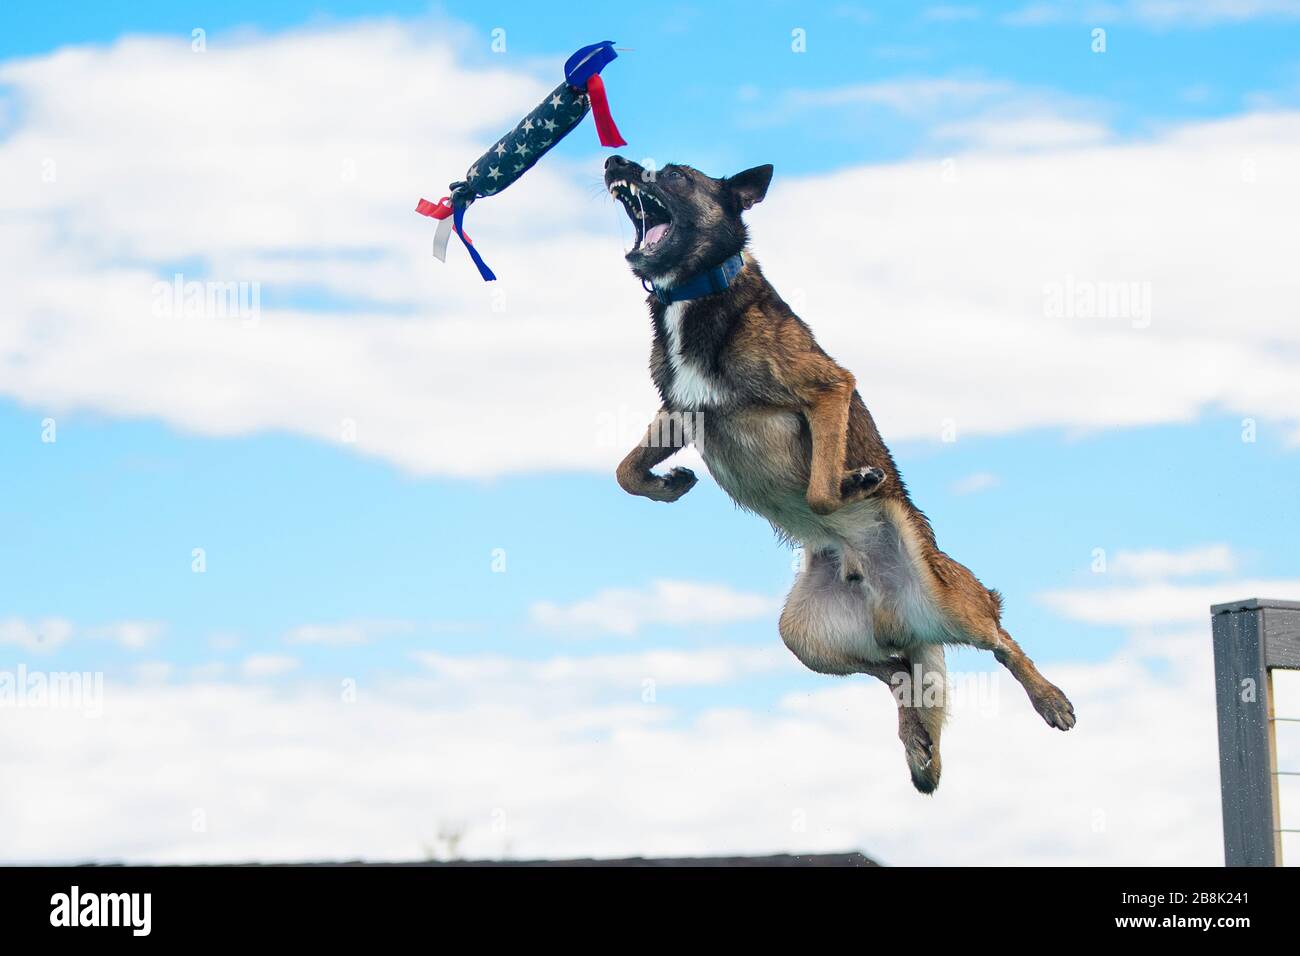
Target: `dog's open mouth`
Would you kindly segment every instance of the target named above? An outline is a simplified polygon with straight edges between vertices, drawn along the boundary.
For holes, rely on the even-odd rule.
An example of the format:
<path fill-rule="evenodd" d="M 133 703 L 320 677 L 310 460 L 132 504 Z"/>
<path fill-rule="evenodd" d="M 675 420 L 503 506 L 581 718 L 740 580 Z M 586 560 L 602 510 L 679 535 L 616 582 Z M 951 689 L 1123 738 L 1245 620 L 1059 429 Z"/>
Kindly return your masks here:
<path fill-rule="evenodd" d="M 619 180 L 609 183 L 608 190 L 624 207 L 636 230 L 636 241 L 633 252 L 639 249 L 650 251 L 663 241 L 671 229 L 672 221 L 667 207 L 651 192 L 642 186 L 626 181 Z"/>

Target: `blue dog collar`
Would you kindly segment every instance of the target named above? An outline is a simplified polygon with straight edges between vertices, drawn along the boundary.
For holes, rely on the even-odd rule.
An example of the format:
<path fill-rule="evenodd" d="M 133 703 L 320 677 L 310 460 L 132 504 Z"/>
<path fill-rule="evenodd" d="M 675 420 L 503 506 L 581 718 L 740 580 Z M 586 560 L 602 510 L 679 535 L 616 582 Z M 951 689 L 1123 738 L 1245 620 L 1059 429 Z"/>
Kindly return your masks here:
<path fill-rule="evenodd" d="M 744 267 L 743 255 L 738 253 L 717 266 L 697 274 L 670 288 L 651 283 L 647 288 L 665 305 L 690 300 L 725 291 Z"/>

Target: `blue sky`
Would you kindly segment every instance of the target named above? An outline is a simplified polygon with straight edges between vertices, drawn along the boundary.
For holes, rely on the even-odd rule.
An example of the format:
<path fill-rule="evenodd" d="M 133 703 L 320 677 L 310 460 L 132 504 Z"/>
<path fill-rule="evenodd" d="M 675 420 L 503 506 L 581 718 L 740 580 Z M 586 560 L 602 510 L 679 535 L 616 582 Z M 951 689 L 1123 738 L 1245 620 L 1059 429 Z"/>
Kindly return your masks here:
<path fill-rule="evenodd" d="M 1296 585 L 1297 366 L 1292 279 L 1276 267 L 1286 214 L 1300 209 L 1292 179 L 1300 10 L 1263 2 L 1237 15 L 1139 2 L 1088 6 L 744 3 L 627 5 L 615 12 L 509 4 L 288 4 L 81 4 L 57 17 L 30 5 L 0 13 L 0 167 L 15 170 L 0 221 L 16 302 L 0 319 L 0 668 L 101 671 L 126 702 L 105 749 L 142 730 L 136 717 L 226 692 L 252 724 L 314 714 L 294 738 L 330 750 L 310 701 L 352 679 L 395 700 L 415 681 L 433 681 L 404 713 L 410 725 L 509 705 L 602 728 L 578 776 L 615 789 L 615 755 L 662 754 L 682 774 L 711 757 L 680 737 L 769 719 L 774 739 L 794 713 L 853 713 L 873 690 L 789 667 L 774 624 L 793 560 L 762 520 L 738 511 L 708 478 L 671 508 L 625 496 L 611 474 L 627 443 L 592 441 L 593 421 L 609 411 L 639 423 L 648 410 L 644 307 L 619 258 L 620 228 L 593 188 L 603 158 L 586 123 L 512 192 L 475 207 L 470 226 L 503 281 L 485 290 L 457 249 L 445 266 L 427 261 L 428 223 L 410 214 L 552 85 L 567 52 L 601 38 L 632 48 L 604 73 L 629 156 L 688 161 L 715 174 L 773 161 L 774 193 L 753 215 L 757 255 L 835 355 L 851 367 L 941 545 L 1006 597 L 1006 625 L 1051 677 L 1057 667 L 1130 722 L 1156 706 L 1135 684 L 1195 697 L 1204 684 L 1207 603 Z M 701 818 L 548 838 L 541 795 L 518 845 L 550 853 L 791 846 Z M 1031 747 L 1033 761 L 1067 760 L 1085 779 L 1119 747 L 1102 718 L 1084 743 L 1058 744 L 1011 687 L 989 733 L 950 766 L 986 796 L 978 765 Z M 870 782 L 833 780 L 844 796 L 812 843 L 883 846 L 902 862 L 934 861 L 921 809 L 890 832 L 841 810 L 903 772 L 886 711 L 875 713 Z M 104 804 L 138 822 L 83 853 L 177 859 L 343 852 L 400 856 L 402 840 L 191 843 L 148 828 L 125 799 Z M 143 315 L 149 283 L 179 271 L 199 280 L 261 282 L 263 315 L 242 331 L 225 319 L 164 328 Z M 640 692 L 643 653 L 709 654 L 768 653 L 742 675 L 660 680 L 661 736 L 637 751 L 641 719 L 609 716 Z M 1156 324 L 1045 318 L 1042 290 L 1065 276 L 1154 286 Z M 1060 822 L 1028 813 L 1024 831 L 1006 835 L 1006 861 L 1132 861 L 1122 823 L 1104 845 L 1043 835 Z M 1168 786 L 1200 790 L 1185 812 L 1214 826 L 1213 739 L 1190 743 Z M 609 659 L 608 687 L 509 683 L 494 669 Z M 49 834 L 58 821 L 12 793 L 7 808 L 29 821 L 28 857 L 77 855 Z M 492 798 L 431 773 L 460 818 L 477 820 Z M 657 581 L 712 589 L 680 614 L 654 610 Z M 965 650 L 949 658 L 955 672 L 994 671 L 992 660 Z M 1135 833 L 1168 795 L 1155 787 L 1131 818 Z M 189 752 L 232 752 L 204 726 Z M 31 725 L 57 747 L 69 731 L 54 720 Z M 206 29 L 206 58 L 186 58 L 193 29 Z M 563 765 L 568 739 L 531 744 Z M 338 419 L 356 416 L 359 440 L 338 440 Z M 957 442 L 939 438 L 949 416 L 961 424 Z M 57 787 L 70 770 L 32 770 Z M 999 752 L 995 734 L 1026 734 Z"/>
<path fill-rule="evenodd" d="M 1260 99 L 1294 105 L 1300 86 L 1294 54 L 1298 28 L 1294 17 L 1211 18 L 1204 22 L 1121 13 L 1127 4 L 1115 4 L 1109 17 L 1079 5 L 1061 4 L 1059 17 L 1013 25 L 1016 15 L 1034 4 L 805 4 L 790 2 L 626 5 L 604 10 L 552 10 L 540 18 L 531 3 L 456 4 L 282 3 L 271 10 L 257 4 L 143 3 L 124 8 L 75 2 L 66 16 L 52 17 L 31 4 L 6 10 L 0 56 L 39 55 L 70 44 L 101 43 L 129 33 L 187 35 L 197 26 L 215 40 L 254 30 L 268 32 L 386 17 L 443 22 L 444 15 L 464 27 L 457 50 L 469 63 L 491 63 L 490 31 L 504 28 L 510 58 L 561 58 L 588 37 L 610 38 L 635 51 L 624 55 L 608 79 L 625 127 L 665 156 L 699 156 L 703 147 L 723 169 L 757 150 L 785 170 L 808 172 L 838 168 L 848 156 L 874 161 L 911 157 L 921 143 L 924 117 L 911 120 L 872 110 L 836 115 L 800 114 L 779 134 L 735 119 L 760 119 L 772 106 L 745 104 L 778 91 L 823 90 L 909 76 L 1008 82 L 1040 96 L 1069 98 L 1078 109 L 1097 114 L 1121 135 L 1148 133 L 1172 122 L 1234 115 Z M 806 30 L 808 54 L 788 56 L 794 29 Z M 1106 29 L 1106 54 L 1093 54 L 1091 30 Z M 733 119 L 725 144 L 712 135 L 722 115 Z"/>
<path fill-rule="evenodd" d="M 609 639 L 548 633 L 529 621 L 529 605 L 538 600 L 573 602 L 600 587 L 634 587 L 660 577 L 712 580 L 746 591 L 780 594 L 791 577 L 791 556 L 762 521 L 740 512 L 709 482 L 671 509 L 629 498 L 606 476 L 528 474 L 490 481 L 418 480 L 335 448 L 282 435 L 217 440 L 182 435 L 157 425 L 76 416 L 60 425 L 56 444 L 39 443 L 40 422 L 30 410 L 9 406 L 0 424 L 6 447 L 23 450 L 4 480 L 4 521 L 14 531 L 0 557 L 0 572 L 12 588 L 6 610 L 26 618 L 65 616 L 95 624 L 122 619 L 164 619 L 177 637 L 166 644 L 168 660 L 195 665 L 217 658 L 236 661 L 252 647 L 280 647 L 288 631 L 302 623 L 396 619 L 416 622 L 411 632 L 363 646 L 309 650 L 306 668 L 323 677 L 408 668 L 411 649 L 432 646 L 454 653 L 493 652 L 532 658 L 609 650 Z M 1009 630 L 1023 635 L 1041 659 L 1099 660 L 1114 652 L 1124 630 L 1060 619 L 1034 599 L 1051 588 L 1090 584 L 1093 549 L 1140 550 L 1156 542 L 1172 551 L 1226 541 L 1240 552 L 1252 576 L 1289 573 L 1296 512 L 1278 507 L 1294 490 L 1293 452 L 1268 441 L 1242 445 L 1237 421 L 1213 418 L 1194 426 L 1128 429 L 1078 438 L 1049 432 L 898 448 L 899 466 L 948 548 L 1006 594 Z M 130 663 L 133 653 L 106 644 L 62 649 L 66 665 L 95 669 Z M 707 629 L 710 637 L 767 644 L 776 636 L 768 620 Z M 645 636 L 661 646 L 687 648 L 701 640 L 697 628 L 658 626 Z M 998 486 L 974 495 L 955 494 L 951 486 L 968 475 L 999 473 Z M 240 646 L 218 654 L 205 639 L 241 635 Z M 206 550 L 207 572 L 191 573 L 193 547 Z M 491 570 L 497 548 L 506 549 L 506 572 Z M 993 666 L 968 653 L 964 667 Z"/>

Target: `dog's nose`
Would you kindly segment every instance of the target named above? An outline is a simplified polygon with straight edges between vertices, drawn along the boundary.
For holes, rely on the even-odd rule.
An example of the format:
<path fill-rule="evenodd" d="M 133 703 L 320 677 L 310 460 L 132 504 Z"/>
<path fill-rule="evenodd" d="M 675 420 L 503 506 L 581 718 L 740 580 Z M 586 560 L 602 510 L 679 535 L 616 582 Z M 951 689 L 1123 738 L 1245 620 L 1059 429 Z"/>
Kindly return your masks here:
<path fill-rule="evenodd" d="M 605 168 L 607 171 L 622 166 L 628 165 L 628 162 L 624 158 L 619 155 L 613 155 L 608 158 L 605 163 Z"/>

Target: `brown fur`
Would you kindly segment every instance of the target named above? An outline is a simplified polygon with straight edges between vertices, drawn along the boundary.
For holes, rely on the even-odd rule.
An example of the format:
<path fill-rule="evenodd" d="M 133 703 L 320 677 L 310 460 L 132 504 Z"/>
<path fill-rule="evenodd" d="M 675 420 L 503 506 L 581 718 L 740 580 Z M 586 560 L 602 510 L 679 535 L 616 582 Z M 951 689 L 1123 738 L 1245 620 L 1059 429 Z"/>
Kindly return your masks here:
<path fill-rule="evenodd" d="M 655 441 L 663 417 L 704 411 L 705 433 L 693 436 L 716 478 L 739 505 L 767 516 L 779 533 L 815 551 L 783 610 L 779 629 L 787 645 L 811 669 L 829 673 L 866 673 L 889 684 L 924 660 L 926 671 L 941 671 L 943 643 L 967 644 L 990 651 L 1021 682 L 1035 708 L 1049 725 L 1065 731 L 1074 725 L 1073 709 L 1065 695 L 1045 679 L 1001 625 L 1001 597 L 940 549 L 928 519 L 915 507 L 851 375 L 820 348 L 808 326 L 782 300 L 746 252 L 744 267 L 727 290 L 667 309 L 653 294 L 648 301 L 655 329 L 649 369 L 665 403 L 644 441 L 618 465 L 618 483 L 630 493 L 666 503 L 677 500 L 697 482 L 690 470 L 678 468 L 661 477 L 651 470 L 678 450 Z M 730 196 L 728 180 L 714 180 L 684 166 L 670 188 L 650 184 L 677 231 L 671 254 L 649 250 L 628 255 L 639 275 L 670 274 L 675 263 L 710 249 L 708 235 L 691 238 L 690 228 L 716 230 L 745 239 L 738 212 L 761 199 L 768 177 L 742 173 L 744 196 Z M 899 700 L 899 731 L 916 787 L 926 793 L 937 787 L 940 770 L 938 742 L 947 703 L 920 706 L 905 697 Z M 681 403 L 677 375 L 687 376 L 699 396 L 694 405 Z M 635 166 L 619 159 L 606 176 L 611 183 Z"/>

